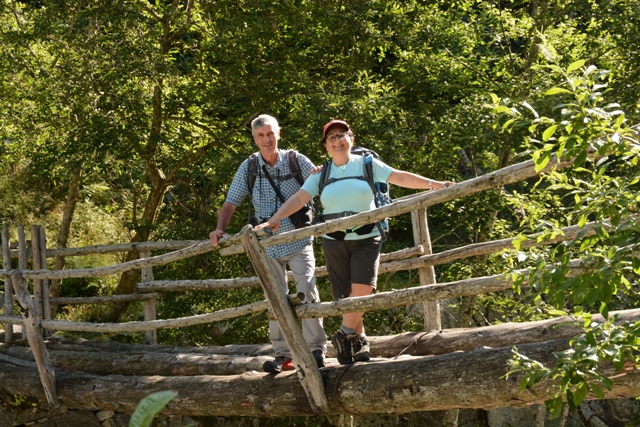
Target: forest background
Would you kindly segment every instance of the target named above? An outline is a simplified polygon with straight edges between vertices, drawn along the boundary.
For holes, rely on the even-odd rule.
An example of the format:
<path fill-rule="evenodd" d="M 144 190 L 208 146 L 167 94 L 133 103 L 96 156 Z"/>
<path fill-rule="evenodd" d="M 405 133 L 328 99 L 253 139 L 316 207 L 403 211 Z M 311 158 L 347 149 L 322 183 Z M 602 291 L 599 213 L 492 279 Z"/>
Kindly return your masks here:
<path fill-rule="evenodd" d="M 543 249 L 516 250 L 486 257 L 453 262 L 436 268 L 439 283 L 532 267 L 533 286 L 525 290 L 446 301 L 444 327 L 475 326 L 636 307 L 638 264 L 632 256 L 638 229 L 635 221 L 623 221 L 637 211 L 637 141 L 625 136 L 625 128 L 638 123 L 640 110 L 640 5 L 637 0 L 443 1 L 142 1 L 27 1 L 3 0 L 0 5 L 0 218 L 4 224 L 44 224 L 52 247 L 64 247 L 151 240 L 205 240 L 216 225 L 216 215 L 237 166 L 255 150 L 249 126 L 251 119 L 264 112 L 278 117 L 282 128 L 280 147 L 298 149 L 319 165 L 327 159 L 320 150 L 321 126 L 334 117 L 350 122 L 358 144 L 375 150 L 389 165 L 440 180 L 462 181 L 532 158 L 542 168 L 552 154 L 579 157 L 574 168 L 429 208 L 429 225 L 435 252 L 472 243 L 539 232 L 551 235 L 562 226 L 606 220 L 614 229 L 600 227 L 597 236 Z M 192 345 L 269 342 L 266 314 L 223 323 L 159 331 L 158 343 Z M 157 311 L 160 319 L 208 312 L 263 299 L 260 289 L 217 292 L 164 293 Z M 251 269 L 247 256 L 222 257 L 213 253 L 154 269 L 155 279 L 198 279 L 246 276 Z M 115 277 L 65 280 L 51 284 L 54 296 L 88 296 L 130 292 L 138 279 L 138 272 Z M 366 315 L 368 334 L 381 335 L 422 329 L 422 312 L 414 306 Z M 60 307 L 57 317 L 74 320 L 139 320 L 143 308 L 133 304 L 123 311 L 107 307 Z M 596 272 L 568 281 L 540 273 L 545 265 L 578 257 L 599 263 Z M 410 216 L 395 217 L 385 253 L 413 245 Z M 55 269 L 105 265 L 130 259 L 134 253 L 114 257 L 57 259 Z M 419 284 L 417 272 L 399 272 L 380 277 L 380 292 Z M 630 328 L 615 353 L 619 358 L 637 348 L 636 329 Z M 601 161 L 586 161 L 586 145 L 600 137 Z M 237 211 L 229 230 L 236 233 L 246 223 L 247 204 Z M 318 279 L 323 301 L 332 299 L 327 281 Z M 108 338 L 138 342 L 143 334 Z M 337 319 L 325 319 L 328 332 L 337 328 Z M 412 192 L 393 187 L 394 198 Z M 325 264 L 317 246 L 319 265 Z"/>

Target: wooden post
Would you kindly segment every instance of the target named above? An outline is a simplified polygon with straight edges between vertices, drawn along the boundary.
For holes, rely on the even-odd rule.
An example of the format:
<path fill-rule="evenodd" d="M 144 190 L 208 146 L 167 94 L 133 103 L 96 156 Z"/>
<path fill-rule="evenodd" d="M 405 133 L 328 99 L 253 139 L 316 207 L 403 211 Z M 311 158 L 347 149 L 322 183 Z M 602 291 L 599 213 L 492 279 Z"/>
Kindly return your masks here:
<path fill-rule="evenodd" d="M 49 279 L 42 279 L 41 283 L 42 285 L 42 316 L 44 320 L 51 320 L 52 316 L 52 312 L 50 302 L 50 298 Z M 45 230 L 43 226 L 39 226 L 38 231 L 39 242 L 40 264 L 42 269 L 48 269 L 47 260 L 47 243 Z M 45 329 L 44 332 L 45 336 L 51 336 L 51 331 Z"/>
<path fill-rule="evenodd" d="M 21 272 L 27 269 L 27 265 L 29 258 L 27 250 L 26 240 L 24 228 L 20 223 L 18 226 L 18 268 Z"/>
<path fill-rule="evenodd" d="M 425 255 L 432 255 L 432 249 L 427 219 L 427 211 L 425 207 L 412 212 L 412 220 L 414 240 L 414 244 L 423 246 Z M 439 301 L 434 301 L 424 301 L 423 306 L 425 319 L 424 319 L 425 331 L 436 330 L 441 330 L 440 310 Z M 428 267 L 423 267 L 418 269 L 419 274 L 420 286 L 436 284 L 435 271 L 433 266 Z"/>
<path fill-rule="evenodd" d="M 27 267 L 29 260 L 29 256 L 28 249 L 26 241 L 25 231 L 23 225 L 19 224 L 17 228 L 18 234 L 18 270 L 22 272 L 27 269 Z M 15 286 L 14 287 L 14 292 L 17 292 Z M 23 339 L 25 336 L 23 330 Z M 27 286 L 28 289 L 28 283 Z"/>
<path fill-rule="evenodd" d="M 326 412 L 328 408 L 328 402 L 325 394 L 323 381 L 316 363 L 303 337 L 301 328 L 287 299 L 281 292 L 265 251 L 260 245 L 251 225 L 247 225 L 241 230 L 240 235 L 242 242 L 256 272 L 261 281 L 266 297 L 275 315 L 286 342 L 292 354 L 294 363 L 297 369 L 297 374 L 301 384 L 305 391 L 314 412 Z"/>
<path fill-rule="evenodd" d="M 414 239 L 414 244 L 419 244 L 423 245 L 425 255 L 430 255 L 433 253 L 428 224 L 426 207 L 412 211 L 412 220 Z M 437 330 L 442 330 L 439 300 L 428 300 L 423 302 L 424 318 L 424 326 L 426 331 Z M 429 285 L 436 284 L 435 270 L 433 266 L 418 268 L 420 285 Z M 457 409 L 442 411 L 441 422 L 443 426 L 452 427 L 458 427 L 459 410 Z"/>
<path fill-rule="evenodd" d="M 57 408 L 62 406 L 58 398 L 55 384 L 56 384 L 54 367 L 47 351 L 43 336 L 40 332 L 41 328 L 39 318 L 36 314 L 36 306 L 30 296 L 29 291 L 20 271 L 14 271 L 11 276 L 11 280 L 19 303 L 22 308 L 22 314 L 25 321 L 25 331 L 29 345 L 30 346 L 38 369 L 47 400 L 52 407 Z"/>
<path fill-rule="evenodd" d="M 31 236 L 32 256 L 33 270 L 38 270 L 42 269 L 40 251 L 41 253 L 39 234 L 39 227 L 34 224 L 31 228 Z M 42 319 L 43 307 L 43 288 L 41 279 L 33 279 L 33 296 L 35 307 L 35 311 L 33 312 L 38 318 L 38 325 Z"/>
<path fill-rule="evenodd" d="M 149 321 L 156 320 L 157 310 L 157 298 L 151 298 L 144 301 L 144 317 L 145 321 Z M 152 345 L 157 345 L 157 330 L 150 330 L 145 332 L 145 343 Z M 145 282 L 154 280 L 152 267 L 148 267 L 141 270 L 141 281 Z M 140 251 L 140 258 L 150 258 L 150 250 Z"/>
<path fill-rule="evenodd" d="M 5 224 L 2 231 L 2 243 L 3 265 L 3 269 L 7 271 L 11 269 L 10 245 L 9 234 L 9 227 Z M 4 313 L 7 317 L 13 315 L 13 286 L 10 278 L 5 276 L 4 283 L 4 287 L 5 291 L 4 296 L 5 300 L 4 307 L 5 305 Z M 5 323 L 5 342 L 9 343 L 13 342 L 13 323 Z"/>

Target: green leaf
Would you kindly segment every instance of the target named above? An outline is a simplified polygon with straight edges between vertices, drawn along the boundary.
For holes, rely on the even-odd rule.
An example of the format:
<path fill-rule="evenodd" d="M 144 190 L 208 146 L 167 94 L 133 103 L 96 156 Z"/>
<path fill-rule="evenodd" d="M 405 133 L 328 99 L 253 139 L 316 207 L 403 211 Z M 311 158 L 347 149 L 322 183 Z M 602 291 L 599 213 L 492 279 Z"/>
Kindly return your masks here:
<path fill-rule="evenodd" d="M 551 153 L 548 151 L 539 150 L 534 152 L 532 156 L 533 160 L 535 164 L 535 172 L 539 172 L 545 168 L 549 162 Z"/>
<path fill-rule="evenodd" d="M 553 87 L 545 92 L 544 95 L 553 95 L 561 93 L 566 93 L 570 94 L 572 92 L 568 90 L 563 88 L 557 87 Z"/>
<path fill-rule="evenodd" d="M 584 149 L 579 153 L 574 161 L 574 165 L 577 166 L 581 166 L 585 161 L 587 157 L 588 153 L 586 149 Z"/>
<path fill-rule="evenodd" d="M 579 383 L 574 393 L 573 400 L 573 402 L 576 407 L 580 405 L 586 396 L 589 390 L 588 386 L 586 382 L 582 382 L 580 383 Z"/>
<path fill-rule="evenodd" d="M 584 60 L 578 60 L 569 65 L 569 66 L 566 71 L 568 75 L 569 74 L 578 69 L 584 65 L 586 61 Z"/>
<path fill-rule="evenodd" d="M 602 302 L 599 310 L 600 314 L 606 319 L 608 319 L 609 315 L 609 310 L 608 305 L 604 302 Z"/>
<path fill-rule="evenodd" d="M 578 226 L 582 228 L 587 223 L 588 219 L 587 215 L 585 214 L 583 214 L 579 220 L 578 222 Z"/>
<path fill-rule="evenodd" d="M 542 138 L 544 142 L 550 139 L 553 135 L 558 126 L 557 125 L 553 125 L 549 127 L 543 132 Z"/>
<path fill-rule="evenodd" d="M 604 399 L 605 395 L 604 391 L 598 386 L 594 384 L 591 384 L 590 387 L 593 392 L 598 398 L 603 399 Z"/>
<path fill-rule="evenodd" d="M 129 427 L 149 427 L 151 424 L 156 414 L 161 410 L 173 399 L 178 396 L 178 393 L 173 391 L 161 391 L 153 393 L 142 399 L 131 417 L 129 424 Z"/>
<path fill-rule="evenodd" d="M 534 306 L 539 307 L 542 303 L 542 299 L 540 294 L 537 294 L 533 302 Z"/>
<path fill-rule="evenodd" d="M 592 316 L 591 313 L 587 313 L 586 312 L 582 313 L 583 324 L 585 328 L 589 326 L 590 325 L 592 320 Z"/>
<path fill-rule="evenodd" d="M 557 418 L 561 415 L 563 406 L 562 396 L 559 395 L 552 399 L 545 401 L 545 404 L 550 414 L 549 420 Z"/>

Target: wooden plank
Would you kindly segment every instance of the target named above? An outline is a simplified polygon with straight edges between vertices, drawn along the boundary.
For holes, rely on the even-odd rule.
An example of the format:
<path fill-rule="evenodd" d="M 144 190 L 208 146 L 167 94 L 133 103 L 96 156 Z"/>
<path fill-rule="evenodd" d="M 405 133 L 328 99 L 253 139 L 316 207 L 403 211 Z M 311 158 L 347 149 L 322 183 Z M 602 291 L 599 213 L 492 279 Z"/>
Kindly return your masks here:
<path fill-rule="evenodd" d="M 414 243 L 417 245 L 422 245 L 426 255 L 432 255 L 432 248 L 428 226 L 427 215 L 427 208 L 422 208 L 412 212 L 412 219 Z M 424 320 L 424 326 L 426 331 L 441 329 L 441 321 L 439 300 L 428 300 L 423 302 Z M 433 266 L 426 266 L 418 269 L 420 284 L 422 286 L 430 285 L 436 283 L 435 270 Z"/>
<path fill-rule="evenodd" d="M 25 332 L 35 360 L 38 368 L 42 385 L 44 389 L 47 400 L 52 407 L 56 408 L 61 405 L 57 395 L 56 386 L 55 371 L 51 360 L 47 351 L 43 336 L 40 332 L 41 328 L 39 318 L 36 314 L 37 311 L 34 302 L 30 296 L 27 286 L 19 271 L 15 271 L 11 276 L 12 283 L 18 300 L 23 310 L 22 315 L 25 320 Z"/>
<path fill-rule="evenodd" d="M 298 377 L 314 412 L 326 412 L 328 408 L 328 402 L 325 394 L 323 381 L 316 363 L 304 339 L 301 328 L 287 299 L 281 292 L 265 251 L 260 245 L 251 225 L 246 225 L 240 233 L 242 242 L 256 272 L 261 281 L 266 297 L 275 315 L 288 347 L 292 354 Z"/>
<path fill-rule="evenodd" d="M 144 299 L 144 317 L 145 321 L 152 321 L 157 320 L 157 298 Z M 141 280 L 145 282 L 152 281 L 154 280 L 153 271 L 152 267 L 146 267 L 141 270 Z M 145 331 L 145 342 L 148 344 L 153 345 L 157 344 L 157 330 L 153 330 Z M 150 250 L 140 251 L 140 258 L 149 258 L 151 254 Z"/>
<path fill-rule="evenodd" d="M 3 265 L 3 269 L 7 270 L 11 270 L 10 246 L 9 229 L 8 225 L 4 223 L 2 233 L 2 243 Z M 14 292 L 10 277 L 4 277 L 4 287 L 5 291 L 4 298 L 4 314 L 7 316 L 13 316 L 13 298 Z M 14 341 L 14 336 L 13 323 L 7 322 L 4 327 L 5 331 L 5 342 L 10 343 Z"/>

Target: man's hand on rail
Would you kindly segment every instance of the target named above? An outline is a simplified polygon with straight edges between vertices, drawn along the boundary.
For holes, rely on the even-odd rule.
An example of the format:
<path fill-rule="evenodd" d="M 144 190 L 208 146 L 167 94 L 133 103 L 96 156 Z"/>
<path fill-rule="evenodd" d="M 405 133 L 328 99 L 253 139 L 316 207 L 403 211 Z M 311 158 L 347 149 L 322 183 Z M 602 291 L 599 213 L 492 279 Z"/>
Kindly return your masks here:
<path fill-rule="evenodd" d="M 216 229 L 210 233 L 210 241 L 212 246 L 214 247 L 218 247 L 219 245 L 219 240 L 224 236 L 228 236 L 228 235 L 225 231 L 218 229 Z"/>

